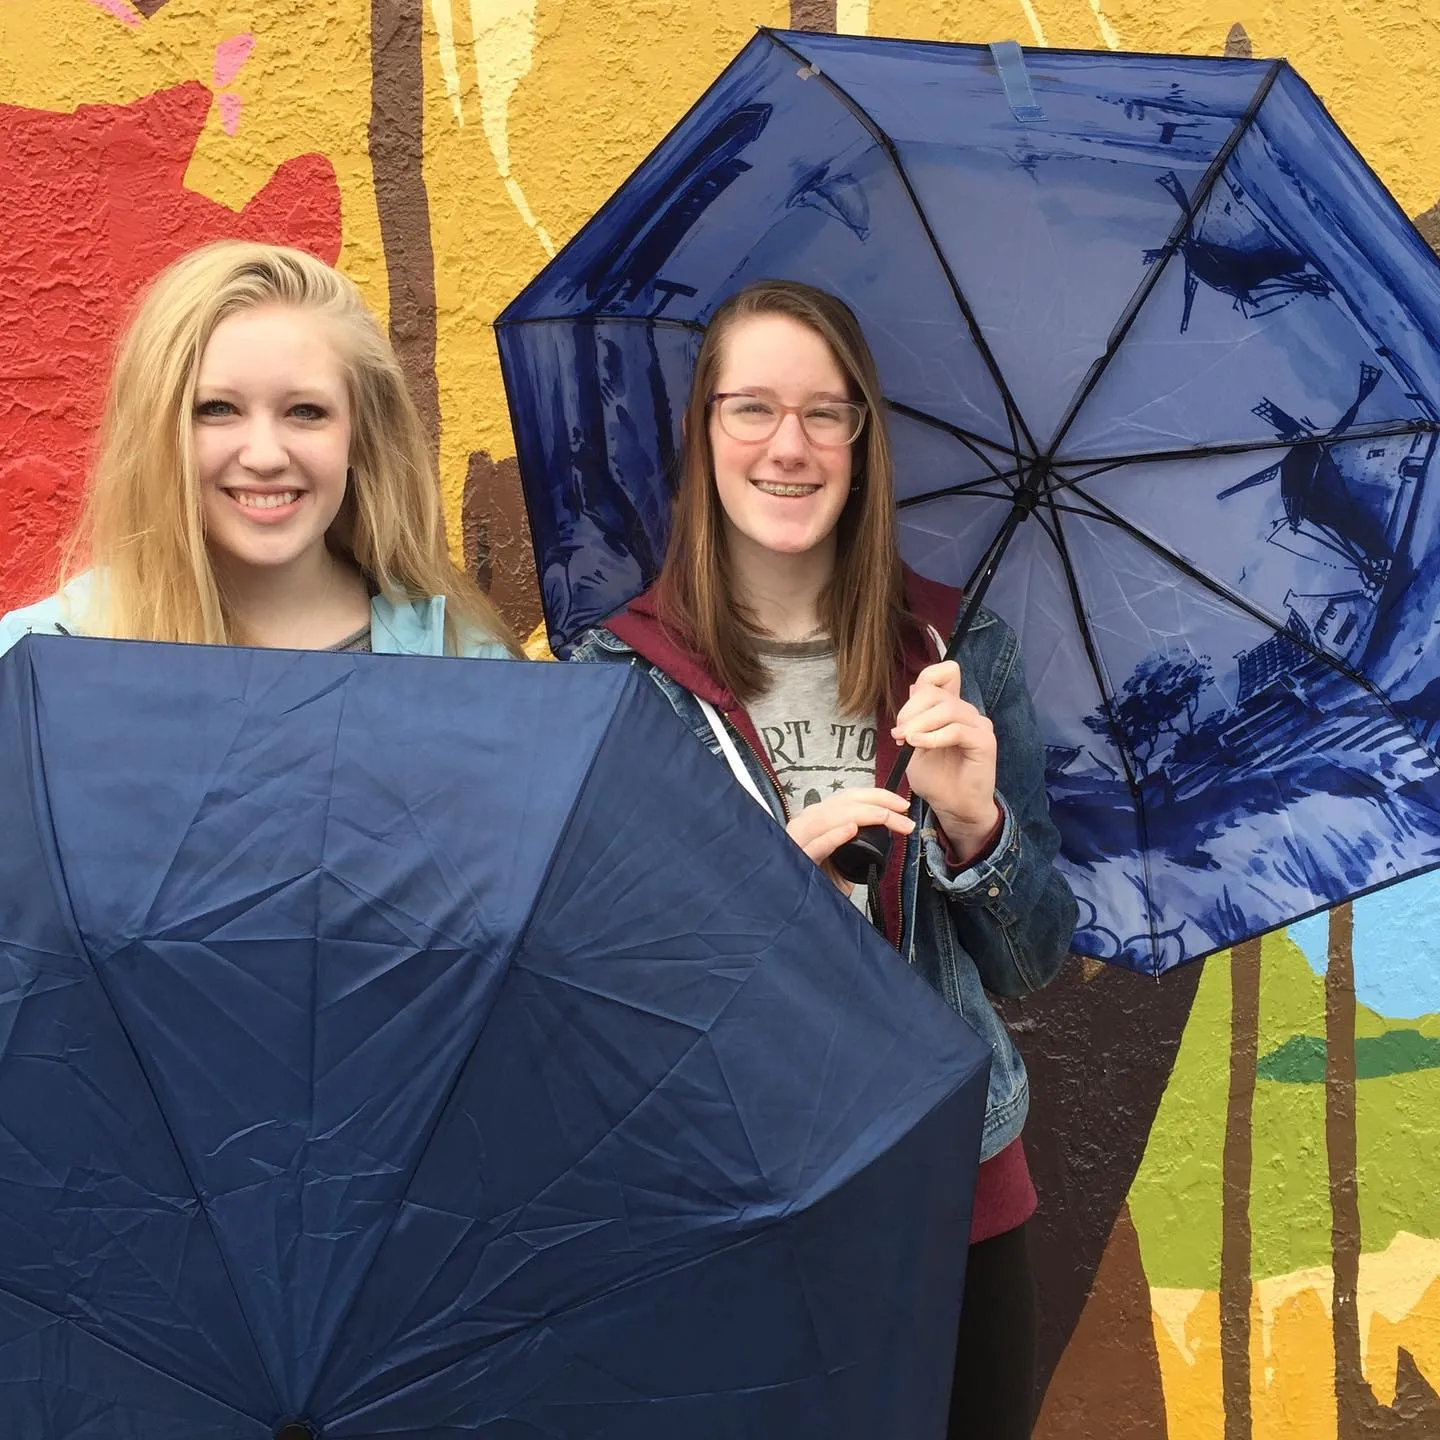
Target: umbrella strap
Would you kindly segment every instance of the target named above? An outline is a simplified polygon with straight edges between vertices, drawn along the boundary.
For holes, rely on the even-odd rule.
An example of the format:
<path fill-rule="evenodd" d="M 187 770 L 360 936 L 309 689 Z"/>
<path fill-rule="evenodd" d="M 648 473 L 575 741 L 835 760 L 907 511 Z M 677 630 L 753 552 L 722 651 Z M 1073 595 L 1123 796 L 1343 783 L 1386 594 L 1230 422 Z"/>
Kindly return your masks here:
<path fill-rule="evenodd" d="M 742 759 L 723 719 L 711 704 L 699 696 L 695 696 L 734 776 L 760 806 L 773 817 L 773 810 L 762 794 L 757 783 Z"/>
<path fill-rule="evenodd" d="M 1045 120 L 1046 116 L 1036 99 L 1021 47 L 1014 41 L 994 42 L 989 46 L 1006 99 L 1014 117 L 1019 123 L 1032 123 Z"/>

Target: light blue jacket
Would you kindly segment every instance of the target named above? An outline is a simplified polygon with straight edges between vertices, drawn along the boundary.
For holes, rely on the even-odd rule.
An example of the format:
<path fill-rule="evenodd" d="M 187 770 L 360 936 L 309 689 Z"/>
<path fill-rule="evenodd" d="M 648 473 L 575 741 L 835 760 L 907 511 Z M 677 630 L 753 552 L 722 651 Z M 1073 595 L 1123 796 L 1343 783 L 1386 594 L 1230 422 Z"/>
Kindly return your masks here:
<path fill-rule="evenodd" d="M 373 653 L 440 656 L 444 654 L 444 596 L 435 596 L 425 600 L 395 602 L 380 594 L 371 601 L 371 644 Z M 0 655 L 29 633 L 52 634 L 79 633 L 73 617 L 83 612 L 91 582 L 87 573 L 73 579 L 62 591 L 39 602 L 0 617 Z M 460 653 L 467 658 L 510 658 L 506 646 L 486 635 L 466 638 Z"/>

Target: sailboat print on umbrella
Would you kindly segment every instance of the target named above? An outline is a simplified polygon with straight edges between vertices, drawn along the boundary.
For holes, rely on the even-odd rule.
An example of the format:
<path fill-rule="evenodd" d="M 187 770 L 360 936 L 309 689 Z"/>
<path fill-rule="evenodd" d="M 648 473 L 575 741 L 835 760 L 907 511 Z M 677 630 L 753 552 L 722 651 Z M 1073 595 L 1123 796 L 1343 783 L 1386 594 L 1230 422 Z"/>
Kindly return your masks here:
<path fill-rule="evenodd" d="M 1208 195 L 1180 249 L 1185 268 L 1185 303 L 1179 330 L 1188 331 L 1195 297 L 1200 283 L 1234 298 L 1236 308 L 1248 319 L 1266 315 L 1301 294 L 1329 295 L 1331 286 L 1303 256 L 1277 238 L 1273 230 L 1244 201 L 1244 191 L 1234 179 L 1222 176 Z M 1171 170 L 1156 180 L 1176 201 L 1183 213 L 1191 213 L 1191 201 L 1177 175 Z M 1146 264 L 1152 264 L 1166 253 L 1164 247 L 1146 251 Z"/>

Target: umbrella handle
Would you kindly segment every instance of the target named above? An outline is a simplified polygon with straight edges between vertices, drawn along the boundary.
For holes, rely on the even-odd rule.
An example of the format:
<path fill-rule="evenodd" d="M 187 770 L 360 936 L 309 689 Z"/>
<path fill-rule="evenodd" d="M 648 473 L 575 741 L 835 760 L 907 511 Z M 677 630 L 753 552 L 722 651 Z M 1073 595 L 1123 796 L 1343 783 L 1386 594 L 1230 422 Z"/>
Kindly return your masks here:
<path fill-rule="evenodd" d="M 884 825 L 864 826 L 856 836 L 833 852 L 829 862 L 839 875 L 853 884 L 870 883 L 872 872 L 883 873 L 887 864 L 891 843 L 891 833 Z"/>

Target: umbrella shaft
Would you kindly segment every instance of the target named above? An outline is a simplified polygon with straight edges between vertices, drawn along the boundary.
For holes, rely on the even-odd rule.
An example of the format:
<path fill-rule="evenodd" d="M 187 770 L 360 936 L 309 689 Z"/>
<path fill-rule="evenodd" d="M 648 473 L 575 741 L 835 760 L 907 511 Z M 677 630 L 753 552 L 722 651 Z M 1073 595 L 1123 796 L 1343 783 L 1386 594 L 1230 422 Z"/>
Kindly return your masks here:
<path fill-rule="evenodd" d="M 964 587 L 966 603 L 942 657 L 946 661 L 955 659 L 964 640 L 972 626 L 1000 562 L 1020 522 L 1030 514 L 1034 506 L 1028 488 L 1021 491 L 1004 522 Z M 914 752 L 908 744 L 899 749 L 883 788 L 894 791 L 901 782 Z"/>
<path fill-rule="evenodd" d="M 999 564 L 1019 523 L 1032 512 L 1035 489 L 1028 486 L 1019 492 L 1009 514 L 965 587 L 966 603 L 942 659 L 953 660 L 971 627 Z M 872 883 L 887 863 L 891 840 L 890 832 L 883 826 L 864 827 L 854 839 L 839 847 L 830 858 L 830 863 L 841 876 L 853 883 Z M 900 747 L 884 785 L 885 789 L 895 791 L 902 780 L 914 751 L 908 744 Z"/>

